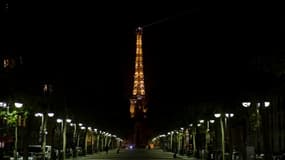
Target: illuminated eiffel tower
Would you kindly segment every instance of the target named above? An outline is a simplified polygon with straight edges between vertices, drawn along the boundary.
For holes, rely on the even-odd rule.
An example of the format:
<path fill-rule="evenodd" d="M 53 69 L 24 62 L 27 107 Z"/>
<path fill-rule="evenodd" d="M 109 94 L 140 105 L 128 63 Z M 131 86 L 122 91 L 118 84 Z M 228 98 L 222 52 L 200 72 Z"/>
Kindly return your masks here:
<path fill-rule="evenodd" d="M 132 96 L 130 99 L 130 115 L 134 123 L 134 127 L 133 142 L 137 147 L 145 147 L 146 144 L 147 146 L 147 138 L 146 119 L 146 115 L 147 111 L 145 93 L 144 77 L 143 66 L 143 62 L 142 41 L 142 35 L 143 29 L 139 26 L 136 31 L 136 57 L 134 79 L 133 87 Z"/>

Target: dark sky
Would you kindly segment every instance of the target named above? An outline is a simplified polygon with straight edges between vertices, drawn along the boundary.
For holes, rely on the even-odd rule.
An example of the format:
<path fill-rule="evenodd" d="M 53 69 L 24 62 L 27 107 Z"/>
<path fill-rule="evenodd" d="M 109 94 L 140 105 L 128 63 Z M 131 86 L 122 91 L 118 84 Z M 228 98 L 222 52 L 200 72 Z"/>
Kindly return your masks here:
<path fill-rule="evenodd" d="M 11 14 L 9 20 L 9 34 L 4 51 L 23 55 L 25 63 L 35 82 L 39 84 L 47 80 L 55 84 L 55 90 L 62 90 L 66 95 L 70 112 L 96 126 L 106 127 L 116 132 L 121 128 L 128 129 L 129 99 L 132 87 L 132 80 L 134 69 L 135 47 L 135 28 L 140 25 L 154 24 L 144 28 L 143 45 L 146 91 L 153 124 L 158 130 L 167 127 L 167 122 L 172 120 L 172 115 L 192 102 L 218 98 L 222 99 L 240 94 L 241 90 L 248 87 L 257 79 L 251 72 L 252 62 L 256 59 L 254 55 L 271 54 L 273 49 L 283 48 L 280 39 L 284 32 L 284 16 L 283 11 L 276 7 L 269 7 L 265 5 L 259 7 L 231 5 L 227 7 L 217 4 L 185 4 L 163 3 L 157 4 L 142 2 L 134 4 L 98 4 L 76 1 L 78 2 L 23 4 L 11 9 Z M 248 79 L 243 78 L 250 75 Z"/>

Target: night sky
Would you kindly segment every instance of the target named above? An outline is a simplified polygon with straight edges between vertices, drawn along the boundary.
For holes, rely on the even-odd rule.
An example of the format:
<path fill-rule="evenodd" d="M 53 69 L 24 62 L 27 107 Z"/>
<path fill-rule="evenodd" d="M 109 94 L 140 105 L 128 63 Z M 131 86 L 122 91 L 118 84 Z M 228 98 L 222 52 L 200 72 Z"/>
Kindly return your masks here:
<path fill-rule="evenodd" d="M 141 25 L 154 24 L 144 28 L 143 43 L 145 82 L 148 105 L 151 113 L 150 118 L 154 127 L 158 130 L 167 128 L 167 122 L 173 120 L 173 115 L 193 102 L 206 101 L 210 99 L 224 99 L 240 94 L 241 90 L 257 87 L 263 83 L 257 84 L 252 63 L 257 55 L 270 55 L 276 49 L 282 48 L 281 35 L 284 35 L 284 15 L 281 9 L 274 7 L 270 8 L 265 5 L 261 7 L 246 7 L 231 5 L 227 7 L 219 5 L 175 4 L 171 3 L 155 4 L 151 3 L 133 4 L 95 4 L 79 1 L 54 4 L 45 3 L 29 5 L 25 4 L 26 8 L 20 7 L 12 8 L 8 27 L 10 31 L 2 50 L 8 53 L 23 55 L 25 65 L 30 78 L 30 86 L 36 86 L 46 81 L 54 84 L 54 90 L 59 90 L 66 95 L 68 110 L 78 117 L 90 122 L 95 126 L 104 127 L 122 135 L 129 127 L 129 100 L 131 93 L 134 69 L 135 47 L 135 28 Z M 117 131 L 123 128 L 122 132 Z"/>

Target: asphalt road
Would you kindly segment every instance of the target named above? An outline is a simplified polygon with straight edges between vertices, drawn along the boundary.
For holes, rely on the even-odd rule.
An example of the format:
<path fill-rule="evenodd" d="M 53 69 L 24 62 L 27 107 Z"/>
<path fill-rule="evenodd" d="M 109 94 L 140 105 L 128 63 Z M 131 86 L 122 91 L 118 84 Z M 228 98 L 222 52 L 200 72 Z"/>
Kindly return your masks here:
<path fill-rule="evenodd" d="M 158 149 L 146 150 L 148 149 L 139 149 L 127 150 L 123 149 L 117 154 L 115 150 L 112 150 L 108 152 L 108 154 L 105 152 L 89 155 L 83 157 L 75 158 L 77 160 L 90 160 L 94 159 L 99 160 L 162 160 L 173 159 L 173 154 L 169 152 L 163 152 L 162 150 Z"/>

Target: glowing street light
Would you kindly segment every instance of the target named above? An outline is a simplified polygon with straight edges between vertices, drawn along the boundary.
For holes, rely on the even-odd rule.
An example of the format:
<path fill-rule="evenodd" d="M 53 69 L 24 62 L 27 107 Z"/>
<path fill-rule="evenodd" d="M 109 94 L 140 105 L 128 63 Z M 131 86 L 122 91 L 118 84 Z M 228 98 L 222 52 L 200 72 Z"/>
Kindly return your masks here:
<path fill-rule="evenodd" d="M 227 118 L 231 118 L 235 116 L 234 115 L 233 113 L 225 113 L 225 115 Z"/>
<path fill-rule="evenodd" d="M 43 114 L 41 113 L 35 113 L 35 117 L 43 117 Z"/>
<path fill-rule="evenodd" d="M 61 119 L 57 119 L 56 122 L 58 123 L 62 123 L 64 121 Z"/>
<path fill-rule="evenodd" d="M 70 119 L 66 119 L 67 124 L 68 123 L 71 123 L 72 120 Z"/>
<path fill-rule="evenodd" d="M 214 116 L 216 118 L 220 118 L 221 116 L 221 114 L 219 113 L 215 113 Z"/>
<path fill-rule="evenodd" d="M 251 103 L 252 102 L 242 102 L 242 106 L 246 108 L 250 107 Z"/>
<path fill-rule="evenodd" d="M 48 113 L 48 117 L 53 117 L 54 115 L 54 113 Z"/>
<path fill-rule="evenodd" d="M 0 102 L 0 107 L 5 108 L 7 107 L 7 103 L 5 102 Z"/>
<path fill-rule="evenodd" d="M 23 107 L 23 103 L 15 102 L 14 104 L 16 108 L 22 108 Z"/>
<path fill-rule="evenodd" d="M 266 108 L 270 106 L 270 102 L 266 101 L 264 103 L 264 107 Z"/>

